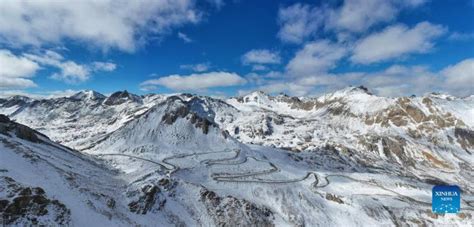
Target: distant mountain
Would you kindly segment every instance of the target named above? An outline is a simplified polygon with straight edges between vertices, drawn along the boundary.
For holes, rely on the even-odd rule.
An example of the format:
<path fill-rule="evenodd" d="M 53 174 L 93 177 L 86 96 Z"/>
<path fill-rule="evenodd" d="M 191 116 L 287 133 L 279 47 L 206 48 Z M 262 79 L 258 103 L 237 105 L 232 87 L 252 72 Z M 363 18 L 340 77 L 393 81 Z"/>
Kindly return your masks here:
<path fill-rule="evenodd" d="M 349 87 L 317 97 L 293 97 L 282 94 L 274 97 L 259 91 L 225 100 L 188 94 L 139 96 L 125 91 L 117 92 L 107 97 L 92 91 L 85 91 L 66 98 L 36 100 L 25 98 L 11 98 L 0 101 L 0 111 L 16 121 L 34 128 L 61 144 L 75 148 L 81 152 L 67 150 L 97 165 L 94 176 L 106 172 L 100 179 L 110 185 L 115 184 L 117 197 L 98 191 L 112 198 L 118 208 L 100 208 L 96 215 L 107 216 L 118 223 L 156 225 L 155 220 L 164 225 L 255 225 L 267 226 L 276 225 L 310 226 L 347 225 L 428 225 L 448 223 L 458 225 L 467 225 L 472 222 L 474 211 L 473 203 L 474 101 L 473 97 L 459 98 L 443 94 L 430 94 L 420 97 L 385 98 L 374 95 L 365 87 Z M 463 189 L 462 214 L 440 217 L 431 213 L 431 187 L 438 184 L 457 184 Z M 74 163 L 69 166 L 80 175 L 86 164 Z M 98 199 L 93 201 L 95 207 L 107 206 L 107 199 Z M 93 184 L 85 180 L 77 184 L 95 191 Z M 49 163 L 61 162 L 62 158 L 51 155 Z M 4 141 L 18 140 L 19 136 L 5 137 Z M 12 164 L 7 173 L 17 171 Z M 71 223 L 77 223 L 71 210 Z M 32 182 L 17 180 L 26 186 Z M 38 138 L 47 138 L 35 132 Z"/>

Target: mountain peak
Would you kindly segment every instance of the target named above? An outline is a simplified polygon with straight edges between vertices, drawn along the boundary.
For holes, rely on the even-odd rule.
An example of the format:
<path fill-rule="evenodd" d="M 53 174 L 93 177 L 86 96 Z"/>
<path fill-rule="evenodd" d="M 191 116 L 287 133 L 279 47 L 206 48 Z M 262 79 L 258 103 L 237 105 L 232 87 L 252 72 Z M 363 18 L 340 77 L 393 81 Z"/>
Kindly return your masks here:
<path fill-rule="evenodd" d="M 364 86 L 360 86 L 356 87 L 354 86 L 351 86 L 338 90 L 335 91 L 322 96 L 324 97 L 341 98 L 356 95 L 367 95 L 372 96 L 373 94 Z"/>
<path fill-rule="evenodd" d="M 104 102 L 105 105 L 119 105 L 126 102 L 132 102 L 141 103 L 142 101 L 141 97 L 140 97 L 137 95 L 130 93 L 126 90 L 122 91 L 118 91 L 109 96 Z"/>
<path fill-rule="evenodd" d="M 342 91 L 346 91 L 347 94 L 356 94 L 360 93 L 362 94 L 373 95 L 369 90 L 368 88 L 362 85 L 358 86 L 350 86 L 344 89 L 342 89 Z"/>
<path fill-rule="evenodd" d="M 8 98 L 2 103 L 3 107 L 7 107 L 5 108 L 16 106 L 21 106 L 27 103 L 29 103 L 33 101 L 34 100 L 26 96 L 16 95 Z"/>
<path fill-rule="evenodd" d="M 92 90 L 83 90 L 71 96 L 70 98 L 77 99 L 86 99 L 95 100 L 104 99 L 107 97 L 102 94 Z"/>
<path fill-rule="evenodd" d="M 428 95 L 428 96 L 433 98 L 449 100 L 453 100 L 457 98 L 456 97 L 445 93 L 433 92 Z"/>
<path fill-rule="evenodd" d="M 30 101 L 31 99 L 31 98 L 26 96 L 20 95 L 16 95 L 9 97 L 8 100 L 17 100 L 26 101 Z"/>

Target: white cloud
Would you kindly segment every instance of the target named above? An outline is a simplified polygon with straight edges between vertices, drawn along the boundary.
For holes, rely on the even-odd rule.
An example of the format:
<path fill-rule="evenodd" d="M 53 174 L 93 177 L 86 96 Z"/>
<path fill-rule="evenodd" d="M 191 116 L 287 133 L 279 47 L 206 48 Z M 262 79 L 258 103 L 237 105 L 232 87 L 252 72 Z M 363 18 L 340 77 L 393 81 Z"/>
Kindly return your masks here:
<path fill-rule="evenodd" d="M 65 61 L 67 62 L 62 62 L 56 65 L 60 70 L 60 72 L 56 73 L 54 73 L 51 77 L 51 78 L 73 84 L 83 82 L 89 79 L 90 77 L 90 73 L 87 67 L 83 65 L 80 65 L 72 61 Z"/>
<path fill-rule="evenodd" d="M 474 94 L 474 87 L 471 85 L 474 84 L 474 59 L 470 58 L 462 61 L 453 65 L 448 66 L 441 70 L 436 72 L 431 70 L 425 66 L 408 66 L 394 65 L 382 71 L 373 73 L 365 73 L 359 81 L 362 84 L 371 88 L 376 93 L 383 96 L 405 96 L 413 94 L 417 95 L 421 95 L 432 92 L 444 92 L 461 97 Z"/>
<path fill-rule="evenodd" d="M 394 20 L 400 11 L 407 8 L 413 8 L 422 5 L 426 0 L 386 0 L 382 1 L 378 0 L 345 0 L 342 6 L 338 9 L 330 11 L 328 18 L 327 27 L 332 29 L 345 30 L 358 33 L 367 31 L 371 27 L 377 24 Z"/>
<path fill-rule="evenodd" d="M 355 47 L 354 52 L 350 59 L 356 63 L 366 64 L 383 61 L 403 56 L 414 53 L 425 53 L 431 50 L 434 45 L 433 40 L 443 34 L 446 30 L 441 26 L 431 24 L 427 22 L 422 22 L 411 28 L 400 24 L 387 27 L 383 31 L 369 35 L 358 42 Z"/>
<path fill-rule="evenodd" d="M 278 15 L 278 22 L 280 26 L 280 29 L 277 36 L 281 40 L 285 42 L 294 43 L 300 43 L 311 35 L 315 33 L 322 24 L 324 19 L 322 14 L 325 13 L 317 7 L 313 7 L 309 5 L 297 3 L 285 8 L 280 8 Z"/>
<path fill-rule="evenodd" d="M 321 4 L 320 6 L 297 3 L 287 7 L 280 8 L 278 16 L 278 21 L 280 28 L 277 36 L 284 42 L 295 43 L 301 43 L 312 36 L 316 35 L 319 30 L 336 32 L 336 36 L 340 38 L 347 38 L 352 33 L 363 33 L 375 25 L 388 22 L 393 21 L 402 10 L 414 8 L 420 6 L 427 1 L 423 0 L 346 0 L 339 4 Z"/>
<path fill-rule="evenodd" d="M 209 88 L 218 87 L 224 87 L 240 85 L 247 83 L 245 79 L 234 73 L 224 72 L 211 72 L 207 73 L 186 75 L 173 75 L 162 77 L 158 79 L 148 80 L 142 83 L 141 86 L 142 90 L 148 91 L 157 89 L 157 86 L 163 86 L 175 90 L 201 90 Z"/>
<path fill-rule="evenodd" d="M 139 1 L 117 0 L 107 0 L 97 1 L 93 0 L 67 1 L 44 0 L 38 1 L 23 1 L 7 0 L 0 2 L 0 41 L 14 46 L 22 46 L 26 45 L 43 46 L 49 44 L 59 44 L 66 39 L 70 39 L 94 45 L 103 49 L 116 48 L 124 51 L 133 52 L 139 44 L 145 42 L 150 36 L 161 37 L 169 32 L 173 28 L 189 23 L 198 23 L 202 14 L 195 9 L 195 1 L 189 0 L 145 0 Z"/>
<path fill-rule="evenodd" d="M 208 71 L 211 66 L 209 62 L 205 62 L 205 63 L 192 64 L 180 65 L 180 68 L 183 69 L 191 70 L 197 72 L 203 72 Z"/>
<path fill-rule="evenodd" d="M 179 38 L 185 42 L 186 43 L 190 43 L 194 41 L 185 34 L 181 32 L 178 32 L 178 38 Z"/>
<path fill-rule="evenodd" d="M 278 52 L 273 52 L 269 50 L 263 49 L 256 49 L 249 51 L 242 56 L 242 62 L 245 64 L 276 64 L 280 63 L 281 59 Z"/>
<path fill-rule="evenodd" d="M 253 72 L 249 73 L 250 74 L 245 75 L 246 80 L 252 84 L 259 85 L 263 85 L 268 83 L 272 81 L 277 81 L 281 80 L 285 78 L 285 76 L 283 73 L 276 71 L 271 71 L 269 72 L 261 73 L 261 74 Z"/>
<path fill-rule="evenodd" d="M 33 87 L 37 86 L 30 78 L 34 76 L 36 72 L 40 67 L 37 63 L 25 57 L 15 55 L 8 50 L 0 50 L 0 89 L 25 88 Z"/>
<path fill-rule="evenodd" d="M 94 62 L 90 65 L 84 64 L 79 64 L 73 61 L 65 60 L 63 56 L 56 52 L 47 50 L 42 53 L 38 54 L 24 54 L 24 57 L 29 60 L 37 63 L 43 66 L 47 66 L 52 67 L 59 69 L 59 72 L 53 73 L 51 76 L 52 79 L 60 80 L 70 84 L 80 83 L 86 81 L 91 78 L 91 73 L 101 71 L 105 71 L 109 72 L 115 70 L 116 66 L 114 63 L 106 62 Z"/>
<path fill-rule="evenodd" d="M 454 65 L 450 65 L 442 70 L 441 73 L 445 78 L 445 83 L 442 84 L 448 89 L 455 92 L 460 95 L 470 95 L 474 94 L 474 58 L 470 58 L 462 61 Z"/>
<path fill-rule="evenodd" d="M 274 82 L 258 87 L 258 89 L 267 93 L 286 93 L 295 96 L 302 96 L 307 95 L 312 91 L 313 87 L 293 82 L 283 82 L 279 81 L 281 82 Z"/>
<path fill-rule="evenodd" d="M 115 70 L 116 68 L 116 64 L 109 62 L 93 62 L 92 65 L 92 69 L 98 71 L 105 71 L 110 72 Z"/>
<path fill-rule="evenodd" d="M 268 67 L 267 67 L 263 65 L 260 65 L 256 64 L 258 65 L 253 65 L 252 67 L 252 71 L 263 71 L 268 70 Z"/>
<path fill-rule="evenodd" d="M 303 77 L 304 76 L 310 76 L 314 74 L 324 73 L 330 69 L 334 68 L 336 66 L 336 62 L 345 56 L 347 52 L 346 48 L 338 44 L 329 42 L 328 40 L 323 40 L 307 43 L 302 49 L 298 51 L 293 59 L 292 58 L 286 67 L 289 74 L 293 76 Z"/>
<path fill-rule="evenodd" d="M 348 30 L 354 32 L 359 32 L 367 30 L 371 26 L 376 23 L 389 21 L 393 19 L 397 10 L 390 1 L 366 0 L 346 0 L 340 10 L 331 11 L 329 22 L 330 26 L 340 29 Z"/>
<path fill-rule="evenodd" d="M 437 73 L 430 71 L 427 67 L 421 66 L 408 66 L 394 65 L 382 71 L 371 73 L 366 73 L 360 81 L 360 83 L 370 88 L 378 95 L 393 97 L 397 96 L 420 95 L 431 92 L 442 90 L 439 86 L 441 82 L 441 79 Z"/>
<path fill-rule="evenodd" d="M 474 40 L 474 33 L 464 33 L 454 32 L 449 35 L 448 39 L 452 41 L 463 41 Z"/>

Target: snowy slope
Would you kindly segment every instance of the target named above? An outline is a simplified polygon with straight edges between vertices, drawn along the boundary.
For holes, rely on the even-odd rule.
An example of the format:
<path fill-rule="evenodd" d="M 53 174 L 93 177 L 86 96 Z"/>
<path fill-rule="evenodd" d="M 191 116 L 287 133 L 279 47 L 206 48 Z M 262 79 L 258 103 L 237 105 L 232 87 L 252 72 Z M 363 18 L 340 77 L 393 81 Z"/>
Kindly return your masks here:
<path fill-rule="evenodd" d="M 33 224 L 44 225 L 107 226 L 129 225 L 139 223 L 120 201 L 124 201 L 124 196 L 119 190 L 127 184 L 120 179 L 115 172 L 98 163 L 78 152 L 50 141 L 47 137 L 32 130 L 27 127 L 4 119 L 0 123 L 0 199 L 2 203 L 1 212 L 4 223 L 10 225 L 29 225 Z"/>

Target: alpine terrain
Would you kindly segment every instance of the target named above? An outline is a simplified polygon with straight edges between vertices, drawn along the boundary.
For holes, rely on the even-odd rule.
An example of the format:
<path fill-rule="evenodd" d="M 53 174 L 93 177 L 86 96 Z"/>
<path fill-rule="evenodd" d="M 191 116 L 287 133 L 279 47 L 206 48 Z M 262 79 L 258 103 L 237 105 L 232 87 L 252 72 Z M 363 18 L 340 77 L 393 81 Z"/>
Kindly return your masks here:
<path fill-rule="evenodd" d="M 446 94 L 433 93 L 421 96 L 391 98 L 376 96 L 363 86 L 350 87 L 317 97 L 273 96 L 260 92 L 224 99 L 188 94 L 164 95 L 160 94 L 136 95 L 122 90 L 107 96 L 94 91 L 83 91 L 69 97 L 42 99 L 14 96 L 0 100 L 0 220 L 6 225 L 139 226 L 414 226 L 448 225 L 471 226 L 474 221 L 474 96 L 460 98 Z M 454 185 L 461 187 L 461 212 L 457 214 L 434 215 L 431 210 L 431 190 L 434 185 Z"/>

